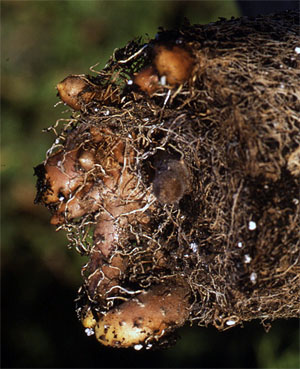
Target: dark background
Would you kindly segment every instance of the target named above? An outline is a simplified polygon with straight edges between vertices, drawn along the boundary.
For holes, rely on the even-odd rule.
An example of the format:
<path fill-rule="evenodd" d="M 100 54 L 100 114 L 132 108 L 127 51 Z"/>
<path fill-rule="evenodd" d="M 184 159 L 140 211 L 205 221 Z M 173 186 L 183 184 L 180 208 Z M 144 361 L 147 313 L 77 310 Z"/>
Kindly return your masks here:
<path fill-rule="evenodd" d="M 258 322 L 246 323 L 243 328 L 237 328 L 221 333 L 214 328 L 184 327 L 178 332 L 182 337 L 173 348 L 162 351 L 139 352 L 132 350 L 121 350 L 102 347 L 93 337 L 87 337 L 75 314 L 74 301 L 81 282 L 80 268 L 87 261 L 74 251 L 67 248 L 67 241 L 63 232 L 57 233 L 49 223 L 50 215 L 45 208 L 33 204 L 36 179 L 33 175 L 33 167 L 44 160 L 46 151 L 52 143 L 54 135 L 50 133 L 41 133 L 42 129 L 54 124 L 57 119 L 70 116 L 70 111 L 62 105 L 54 107 L 57 101 L 55 85 L 69 74 L 89 73 L 89 68 L 98 62 L 97 69 L 101 69 L 115 48 L 122 47 L 132 38 L 147 34 L 153 38 L 159 26 L 170 28 L 180 24 L 185 16 L 193 23 L 208 23 L 222 17 L 240 16 L 242 10 L 250 15 L 295 6 L 296 2 L 263 2 L 263 8 L 256 2 L 244 2 L 239 6 L 233 1 L 31 1 L 9 1 L 1 1 L 1 130 L 1 195 L 2 225 L 1 279 L 2 291 L 1 301 L 2 367 L 203 367 L 228 367 L 293 368 L 299 367 L 299 331 L 297 319 L 273 322 L 268 334 Z"/>

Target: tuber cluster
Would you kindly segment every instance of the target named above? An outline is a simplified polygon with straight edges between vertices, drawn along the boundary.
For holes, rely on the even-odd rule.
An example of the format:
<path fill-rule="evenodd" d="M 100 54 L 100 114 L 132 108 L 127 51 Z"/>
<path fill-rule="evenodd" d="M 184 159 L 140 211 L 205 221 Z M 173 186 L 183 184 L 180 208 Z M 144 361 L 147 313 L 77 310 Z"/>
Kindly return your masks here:
<path fill-rule="evenodd" d="M 36 201 L 45 205 L 52 214 L 51 223 L 66 231 L 68 238 L 77 251 L 88 256 L 88 263 L 81 268 L 83 283 L 79 290 L 76 305 L 77 314 L 87 334 L 92 335 L 103 345 L 119 348 L 147 349 L 172 343 L 175 330 L 187 322 L 202 326 L 213 325 L 221 332 L 257 318 L 267 327 L 271 320 L 299 316 L 300 240 L 300 89 L 299 15 L 295 10 L 251 19 L 246 17 L 202 25 L 186 25 L 170 31 L 161 30 L 155 39 L 144 44 L 140 41 L 132 41 L 114 53 L 103 70 L 95 76 L 70 75 L 57 85 L 60 100 L 75 111 L 70 119 L 66 119 L 43 163 L 36 167 L 37 183 Z"/>

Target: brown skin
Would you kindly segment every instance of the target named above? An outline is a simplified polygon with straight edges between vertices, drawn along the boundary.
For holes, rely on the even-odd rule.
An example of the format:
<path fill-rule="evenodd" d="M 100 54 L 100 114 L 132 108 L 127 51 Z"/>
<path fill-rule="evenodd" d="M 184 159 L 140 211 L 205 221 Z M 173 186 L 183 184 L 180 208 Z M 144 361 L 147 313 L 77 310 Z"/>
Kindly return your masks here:
<path fill-rule="evenodd" d="M 182 280 L 176 280 L 165 284 L 151 287 L 150 289 L 123 303 L 119 307 L 109 310 L 105 315 L 92 316 L 88 309 L 84 309 L 82 316 L 82 322 L 84 326 L 95 330 L 96 337 L 102 344 L 114 347 L 130 347 L 141 344 L 154 342 L 171 330 L 184 324 L 189 314 L 188 310 L 190 291 L 188 285 Z M 111 295 L 115 295 L 122 276 L 126 269 L 127 259 L 116 254 L 107 262 L 109 256 L 113 254 L 117 247 L 116 237 L 120 236 L 120 230 L 115 224 L 114 219 L 123 213 L 136 209 L 142 205 L 138 202 L 134 202 L 123 205 L 121 199 L 127 197 L 132 189 L 133 181 L 130 174 L 123 170 L 123 181 L 118 183 L 119 171 L 110 169 L 111 177 L 107 181 L 107 185 L 111 187 L 119 183 L 119 199 L 113 199 L 108 195 L 105 207 L 111 215 L 105 213 L 98 222 L 94 232 L 95 245 L 90 255 L 88 285 L 88 291 L 90 298 L 99 302 Z M 182 161 L 172 159 L 164 160 L 159 169 L 171 169 L 185 180 L 187 176 L 187 169 Z M 120 225 L 125 225 L 138 217 L 138 221 L 148 223 L 143 215 L 135 215 L 120 219 Z M 116 168 L 124 159 L 120 153 L 120 146 L 115 149 Z M 183 194 L 188 184 L 181 185 L 179 197 Z M 161 266 L 165 266 L 163 259 L 161 259 Z"/>
<path fill-rule="evenodd" d="M 177 280 L 175 284 L 163 284 L 151 287 L 149 291 L 142 292 L 137 297 L 125 302 L 118 307 L 111 310 L 106 314 L 100 318 L 95 326 L 95 333 L 98 341 L 107 346 L 126 348 L 141 344 L 148 344 L 156 341 L 167 332 L 184 324 L 189 314 L 189 298 L 190 292 L 188 286 L 184 284 L 182 280 Z"/>
<path fill-rule="evenodd" d="M 94 100 L 101 104 L 114 103 L 119 101 L 119 96 L 117 88 L 113 89 L 110 84 L 106 89 L 94 84 L 89 80 L 88 76 L 82 75 L 70 75 L 63 80 L 57 84 L 58 95 L 63 102 L 75 110 L 80 110 L 87 104 Z"/>
<path fill-rule="evenodd" d="M 67 152 L 60 151 L 54 155 L 49 158 L 46 162 L 45 166 L 45 181 L 49 183 L 48 190 L 44 192 L 43 197 L 43 202 L 46 204 L 54 203 L 60 201 L 60 194 L 67 198 L 82 182 L 82 175 L 76 170 L 75 165 L 76 162 L 77 150 L 73 150 L 66 153 Z"/>
<path fill-rule="evenodd" d="M 157 72 L 154 67 L 150 65 L 141 70 L 141 71 L 134 76 L 133 81 L 134 84 L 139 87 L 140 90 L 146 93 L 151 96 L 154 93 L 160 88 L 159 82 L 159 78 Z"/>
<path fill-rule="evenodd" d="M 152 64 L 147 66 L 134 75 L 133 81 L 134 85 L 138 87 L 140 91 L 142 91 L 151 96 L 160 89 L 162 88 L 159 77 L 165 76 L 167 85 L 173 87 L 186 82 L 190 77 L 192 73 L 194 65 L 194 59 L 190 52 L 183 48 L 175 45 L 169 46 L 161 44 L 154 45 L 153 53 L 154 55 Z"/>
<path fill-rule="evenodd" d="M 161 160 L 157 165 L 155 177 L 153 183 L 153 193 L 161 203 L 171 204 L 179 201 L 187 191 L 189 186 L 189 173 L 187 168 L 183 161 L 172 159 Z"/>
<path fill-rule="evenodd" d="M 124 161 L 125 145 L 120 141 L 116 140 L 110 155 L 101 162 L 101 165 L 107 174 L 101 178 L 104 185 L 102 189 L 102 206 L 105 210 L 99 218 L 94 231 L 94 246 L 90 255 L 90 261 L 88 267 L 89 274 L 88 281 L 88 290 L 90 298 L 100 301 L 110 295 L 106 292 L 111 288 L 118 285 L 120 279 L 126 268 L 126 259 L 117 254 L 112 257 L 118 248 L 118 239 L 122 237 L 127 224 L 138 220 L 142 223 L 147 223 L 146 216 L 142 213 L 122 215 L 143 207 L 144 197 L 140 195 L 140 190 L 137 186 L 136 178 L 129 171 L 128 165 L 133 159 L 133 151 L 126 156 L 127 163 L 124 169 Z M 99 133 L 94 132 L 95 138 L 101 142 Z"/>
<path fill-rule="evenodd" d="M 90 182 L 85 184 L 81 190 L 77 190 L 73 196 L 66 202 L 63 202 L 58 205 L 56 212 L 51 219 L 51 224 L 57 225 L 64 223 L 65 219 L 69 220 L 80 217 L 84 215 L 95 211 L 99 209 L 99 205 L 101 200 L 100 195 L 99 188 L 92 182 Z"/>
<path fill-rule="evenodd" d="M 56 225 L 64 223 L 65 218 L 72 219 L 97 210 L 97 201 L 99 201 L 99 189 L 94 185 L 93 181 L 85 181 L 84 177 L 84 173 L 91 164 L 94 155 L 83 153 L 85 157 L 83 168 L 82 165 L 82 153 L 78 160 L 79 148 L 68 152 L 61 151 L 48 158 L 44 166 L 45 172 L 44 182 L 47 188 L 43 193 L 42 198 L 43 203 L 47 205 L 57 204 L 56 211 L 51 219 L 51 223 Z M 78 164 L 81 164 L 81 170 Z"/>
<path fill-rule="evenodd" d="M 95 91 L 86 91 L 90 86 L 89 80 L 83 76 L 76 75 L 72 75 L 67 77 L 57 85 L 58 93 L 62 101 L 71 107 L 75 110 L 80 110 L 83 103 L 87 103 L 92 100 L 95 95 Z"/>
<path fill-rule="evenodd" d="M 167 45 L 159 44 L 154 47 L 154 55 L 153 64 L 160 76 L 166 76 L 167 82 L 168 85 L 173 86 L 184 83 L 188 80 L 191 75 L 193 69 L 194 63 L 194 59 L 190 53 L 190 52 L 183 48 L 184 47 L 174 46 L 168 47 Z"/>

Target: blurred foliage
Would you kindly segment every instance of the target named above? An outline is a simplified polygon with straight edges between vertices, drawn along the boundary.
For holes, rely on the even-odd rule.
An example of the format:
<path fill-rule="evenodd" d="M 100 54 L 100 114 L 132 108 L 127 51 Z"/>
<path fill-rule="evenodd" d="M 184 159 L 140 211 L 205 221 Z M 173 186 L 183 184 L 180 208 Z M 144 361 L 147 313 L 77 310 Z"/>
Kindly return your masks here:
<path fill-rule="evenodd" d="M 9 367 L 165 367 L 195 366 L 200 367 L 242 367 L 295 368 L 299 366 L 298 347 L 299 341 L 297 324 L 293 321 L 276 322 L 268 335 L 258 323 L 250 323 L 243 329 L 237 328 L 220 334 L 213 328 L 186 327 L 179 330 L 182 338 L 175 347 L 165 351 L 137 352 L 130 350 L 115 350 L 102 347 L 95 339 L 86 336 L 75 315 L 74 304 L 77 289 L 81 283 L 80 268 L 87 261 L 66 247 L 67 242 L 63 232 L 57 234 L 49 224 L 50 215 L 47 210 L 34 204 L 36 179 L 33 175 L 33 167 L 42 162 L 54 138 L 53 134 L 40 132 L 54 123 L 58 118 L 70 116 L 70 111 L 62 105 L 54 106 L 57 102 L 55 85 L 70 73 L 89 73 L 90 66 L 99 63 L 96 68 L 101 69 L 115 48 L 121 47 L 132 38 L 146 34 L 153 38 L 159 26 L 170 28 L 182 23 L 185 16 L 193 23 L 206 23 L 217 20 L 219 16 L 225 17 L 238 16 L 238 11 L 234 1 L 13 1 L 1 1 L 1 71 L 2 133 L 1 157 L 2 259 L 2 367 Z"/>

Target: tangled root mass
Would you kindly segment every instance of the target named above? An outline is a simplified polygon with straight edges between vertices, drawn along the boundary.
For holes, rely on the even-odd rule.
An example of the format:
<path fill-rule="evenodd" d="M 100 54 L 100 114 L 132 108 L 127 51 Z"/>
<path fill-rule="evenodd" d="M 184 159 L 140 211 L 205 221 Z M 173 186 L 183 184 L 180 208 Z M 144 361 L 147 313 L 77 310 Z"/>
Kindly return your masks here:
<path fill-rule="evenodd" d="M 185 25 L 173 31 L 160 30 L 156 38 L 145 43 L 136 39 L 115 52 L 103 70 L 96 72 L 96 76 L 70 76 L 72 84 L 67 78 L 58 85 L 58 92 L 63 101 L 76 110 L 59 131 L 58 124 L 50 128 L 58 135 L 43 164 L 35 168 L 38 177 L 36 201 L 44 203 L 52 213 L 51 223 L 66 231 L 70 241 L 80 253 L 89 255 L 89 262 L 82 268 L 83 284 L 79 291 L 77 311 L 84 327 L 103 344 L 118 347 L 150 348 L 153 344 L 164 345 L 173 330 L 188 321 L 202 326 L 213 325 L 221 331 L 258 318 L 263 322 L 299 316 L 300 186 L 300 61 L 299 14 L 292 11 L 251 19 L 246 17 L 220 21 L 206 25 Z"/>

